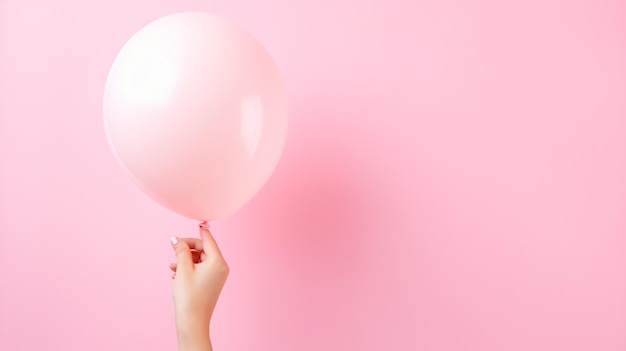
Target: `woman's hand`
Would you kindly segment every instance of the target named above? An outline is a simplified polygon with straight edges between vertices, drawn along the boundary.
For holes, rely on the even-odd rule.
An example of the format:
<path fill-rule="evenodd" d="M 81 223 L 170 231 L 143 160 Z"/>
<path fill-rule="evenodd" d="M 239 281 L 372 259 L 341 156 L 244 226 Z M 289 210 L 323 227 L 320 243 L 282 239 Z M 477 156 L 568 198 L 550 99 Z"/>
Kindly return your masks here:
<path fill-rule="evenodd" d="M 172 276 L 174 281 L 173 292 L 179 351 L 201 351 L 212 350 L 209 335 L 210 320 L 221 291 L 229 274 L 229 268 L 220 251 L 205 222 L 200 225 L 200 235 L 201 239 L 172 237 L 171 241 L 177 257 L 177 262 L 170 264 L 170 269 L 174 272 Z"/>

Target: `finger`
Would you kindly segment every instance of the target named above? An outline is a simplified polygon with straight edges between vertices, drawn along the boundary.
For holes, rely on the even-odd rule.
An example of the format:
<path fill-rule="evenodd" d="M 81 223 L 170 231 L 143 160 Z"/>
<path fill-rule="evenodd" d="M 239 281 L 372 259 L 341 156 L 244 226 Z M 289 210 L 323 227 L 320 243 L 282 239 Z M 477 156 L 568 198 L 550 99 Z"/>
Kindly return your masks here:
<path fill-rule="evenodd" d="M 201 262 L 205 260 L 206 259 L 206 255 L 203 252 L 191 250 L 193 261 L 196 264 Z M 169 267 L 172 271 L 176 272 L 177 268 L 177 263 L 171 263 L 170 262 Z"/>
<path fill-rule="evenodd" d="M 202 241 L 204 252 L 209 256 L 215 255 L 221 258 L 222 255 L 216 242 L 207 226 L 201 224 L 199 230 Z"/>
<path fill-rule="evenodd" d="M 203 249 L 203 243 L 201 239 L 195 238 L 179 238 L 179 240 L 184 242 L 188 245 L 190 249 L 194 250 L 202 251 Z"/>
<path fill-rule="evenodd" d="M 190 247 L 189 247 L 185 241 L 180 240 L 176 237 L 172 237 L 171 240 L 172 245 L 176 253 L 177 261 L 177 272 L 189 272 L 193 271 L 194 267 L 193 259 Z"/>

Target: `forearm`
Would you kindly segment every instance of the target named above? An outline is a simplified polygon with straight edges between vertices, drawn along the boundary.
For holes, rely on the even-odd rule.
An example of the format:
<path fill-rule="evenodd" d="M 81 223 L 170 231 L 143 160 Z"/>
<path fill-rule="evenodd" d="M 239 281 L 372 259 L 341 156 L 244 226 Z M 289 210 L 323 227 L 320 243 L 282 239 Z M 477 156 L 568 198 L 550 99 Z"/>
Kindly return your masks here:
<path fill-rule="evenodd" d="M 212 347 L 209 332 L 209 327 L 203 323 L 177 323 L 178 351 L 212 351 Z"/>

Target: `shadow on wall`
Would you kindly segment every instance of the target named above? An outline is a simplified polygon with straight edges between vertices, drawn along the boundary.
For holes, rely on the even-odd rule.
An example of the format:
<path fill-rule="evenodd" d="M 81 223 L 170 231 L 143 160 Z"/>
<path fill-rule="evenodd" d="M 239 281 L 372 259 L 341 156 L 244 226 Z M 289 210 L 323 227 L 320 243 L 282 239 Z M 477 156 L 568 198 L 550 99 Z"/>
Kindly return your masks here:
<path fill-rule="evenodd" d="M 370 148 L 372 130 L 364 124 L 355 125 L 353 116 L 360 115 L 365 120 L 375 120 L 379 117 L 372 111 L 364 111 L 363 106 L 328 101 L 310 104 L 294 101 L 292 105 L 289 136 L 282 159 L 275 173 L 255 201 L 262 202 L 264 206 L 255 206 L 252 215 L 260 226 L 259 230 L 268 240 L 281 246 L 280 251 L 290 256 L 290 262 L 302 265 L 301 269 L 309 270 L 331 269 L 335 270 L 349 269 L 348 264 L 355 254 L 359 245 L 370 232 L 380 195 L 373 191 L 375 185 L 372 163 L 385 163 L 381 155 L 373 155 L 366 150 Z"/>
<path fill-rule="evenodd" d="M 423 181 L 416 179 L 411 155 L 402 136 L 411 136 L 412 131 L 388 122 L 393 116 L 390 110 L 376 105 L 373 98 L 360 96 L 359 102 L 342 99 L 339 93 L 324 92 L 316 101 L 292 99 L 289 135 L 283 156 L 277 170 L 263 189 L 237 216 L 247 231 L 255 234 L 246 236 L 240 249 L 245 245 L 246 264 L 239 267 L 246 275 L 237 290 L 255 289 L 254 297 L 242 296 L 241 300 L 248 301 L 258 319 L 256 328 L 268 329 L 266 315 L 272 315 L 272 325 L 281 330 L 281 337 L 267 336 L 277 349 L 301 349 L 302 340 L 308 340 L 310 349 L 329 349 L 328 340 L 333 339 L 333 349 L 350 349 L 371 347 L 373 340 L 362 336 L 380 332 L 380 318 L 392 320 L 395 313 L 401 316 L 407 312 L 391 308 L 384 302 L 391 298 L 402 299 L 415 291 L 407 282 L 406 274 L 416 275 L 412 260 L 420 254 L 414 248 L 423 241 L 416 232 L 420 228 L 417 195 Z M 377 338 L 383 347 L 386 337 Z M 405 227 L 409 220 L 412 227 Z"/>

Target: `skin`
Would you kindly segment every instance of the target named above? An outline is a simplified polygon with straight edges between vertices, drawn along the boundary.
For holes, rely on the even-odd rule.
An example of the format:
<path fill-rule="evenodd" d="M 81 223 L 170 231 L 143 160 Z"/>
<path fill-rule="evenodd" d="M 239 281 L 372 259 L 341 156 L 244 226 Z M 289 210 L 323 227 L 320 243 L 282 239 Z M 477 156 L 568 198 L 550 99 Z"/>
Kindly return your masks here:
<path fill-rule="evenodd" d="M 201 239 L 193 238 L 182 238 L 172 237 L 171 242 L 176 254 L 177 262 L 170 264 L 170 268 L 173 272 L 173 295 L 175 310 L 175 317 L 179 351 L 212 351 L 210 336 L 210 322 L 216 304 L 229 273 L 229 268 L 208 228 L 207 223 L 202 223 L 199 230 Z"/>

